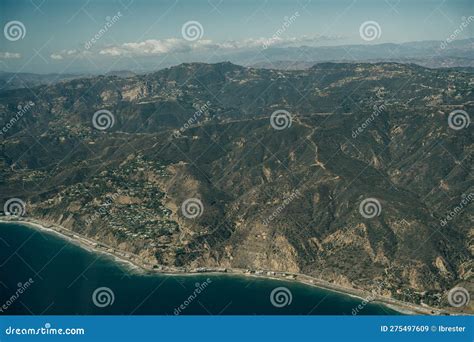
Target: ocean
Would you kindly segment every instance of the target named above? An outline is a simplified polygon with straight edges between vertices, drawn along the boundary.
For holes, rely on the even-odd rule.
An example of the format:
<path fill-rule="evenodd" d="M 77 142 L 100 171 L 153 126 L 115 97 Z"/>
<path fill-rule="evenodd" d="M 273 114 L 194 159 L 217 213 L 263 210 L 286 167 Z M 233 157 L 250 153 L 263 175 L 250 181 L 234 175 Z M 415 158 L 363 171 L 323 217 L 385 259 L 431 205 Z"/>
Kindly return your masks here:
<path fill-rule="evenodd" d="M 54 234 L 43 232 L 18 224 L 0 223 L 0 315 L 354 315 L 392 315 L 398 312 L 380 304 L 363 302 L 359 299 L 343 294 L 289 281 L 221 274 L 211 275 L 181 275 L 143 274 L 104 254 L 90 252 Z"/>

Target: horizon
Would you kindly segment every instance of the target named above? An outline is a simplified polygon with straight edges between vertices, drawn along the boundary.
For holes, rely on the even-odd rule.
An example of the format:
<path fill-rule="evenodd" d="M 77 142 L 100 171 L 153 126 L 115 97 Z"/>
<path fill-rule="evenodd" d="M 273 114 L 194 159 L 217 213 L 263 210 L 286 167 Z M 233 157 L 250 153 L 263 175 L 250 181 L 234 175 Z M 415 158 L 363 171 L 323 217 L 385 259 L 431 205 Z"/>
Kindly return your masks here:
<path fill-rule="evenodd" d="M 39 72 L 13 72 L 0 69 L 0 73 L 19 75 L 28 74 L 44 76 L 51 75 L 62 75 L 66 76 L 69 75 L 87 78 L 88 76 L 92 77 L 103 76 L 113 76 L 114 73 L 127 72 L 133 73 L 132 77 L 139 75 L 144 75 L 154 73 L 163 70 L 178 67 L 182 65 L 191 65 L 196 64 L 211 65 L 215 65 L 228 63 L 245 68 L 257 69 L 261 69 L 263 68 L 255 65 L 245 65 L 230 61 L 231 60 L 221 60 L 223 61 L 205 62 L 198 61 L 192 62 L 183 62 L 166 66 L 153 70 L 139 71 L 135 71 L 131 69 L 113 69 L 103 72 L 77 72 L 63 73 L 49 72 L 45 73 Z M 414 63 L 408 63 L 399 61 L 385 60 L 376 61 L 364 60 L 328 60 L 326 61 L 306 61 L 313 66 L 320 64 L 388 64 L 411 65 L 427 69 L 431 69 L 433 68 Z M 289 62 L 285 60 L 275 61 L 278 62 Z M 379 45 L 392 44 L 390 43 L 385 43 Z M 279 68 L 268 68 L 277 70 Z M 430 41 L 421 41 L 425 43 Z M 409 43 L 416 43 L 414 42 L 406 42 Z"/>
<path fill-rule="evenodd" d="M 54 73 L 84 73 L 101 74 L 116 70 L 147 72 L 187 62 L 216 62 L 229 60 L 236 64 L 249 65 L 266 58 L 274 49 L 297 48 L 353 47 L 358 46 L 376 47 L 385 44 L 399 44 L 421 42 L 443 42 L 454 36 L 453 42 L 474 38 L 472 3 L 466 0 L 375 1 L 371 0 L 309 1 L 279 1 L 270 3 L 266 0 L 257 2 L 245 1 L 162 1 L 150 3 L 146 0 L 135 0 L 92 3 L 88 0 L 61 2 L 54 0 L 45 0 L 40 3 L 26 0 L 15 1 L 7 0 L 0 5 L 0 17 L 4 33 L 0 40 L 0 69 L 9 72 L 23 72 L 43 74 Z M 351 50 L 345 53 L 351 57 Z"/>

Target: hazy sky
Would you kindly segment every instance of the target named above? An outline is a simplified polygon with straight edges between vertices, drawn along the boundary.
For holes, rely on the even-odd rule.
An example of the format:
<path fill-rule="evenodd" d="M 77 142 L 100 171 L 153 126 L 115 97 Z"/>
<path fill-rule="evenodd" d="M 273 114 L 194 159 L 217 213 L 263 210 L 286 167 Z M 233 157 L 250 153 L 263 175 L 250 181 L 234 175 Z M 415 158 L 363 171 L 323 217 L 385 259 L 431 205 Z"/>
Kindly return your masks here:
<path fill-rule="evenodd" d="M 163 61 L 179 63 L 181 57 L 202 59 L 209 55 L 221 55 L 224 61 L 226 54 L 251 49 L 258 51 L 267 47 L 339 45 L 348 44 L 378 44 L 388 42 L 403 42 L 425 40 L 445 40 L 468 17 L 474 15 L 474 0 L 347 0 L 243 1 L 207 0 L 202 1 L 102 0 L 0 0 L 0 22 L 3 33 L 0 37 L 0 69 L 8 71 L 39 72 L 70 72 L 127 69 L 139 69 L 143 61 L 157 60 L 157 65 Z M 473 37 L 474 27 L 474 21 L 455 38 L 460 39 Z M 367 22 L 372 22 L 367 30 L 368 40 L 361 37 L 360 26 Z M 190 30 L 183 33 L 183 27 L 187 22 Z M 371 28 L 375 30 L 375 39 L 371 39 Z"/>

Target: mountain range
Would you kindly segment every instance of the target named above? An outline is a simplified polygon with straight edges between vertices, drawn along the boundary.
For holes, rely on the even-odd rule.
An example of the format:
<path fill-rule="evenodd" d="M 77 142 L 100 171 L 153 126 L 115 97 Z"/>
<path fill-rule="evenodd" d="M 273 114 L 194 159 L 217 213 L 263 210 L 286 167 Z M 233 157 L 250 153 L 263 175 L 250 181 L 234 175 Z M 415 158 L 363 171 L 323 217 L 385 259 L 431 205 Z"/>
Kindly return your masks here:
<path fill-rule="evenodd" d="M 467 125 L 474 106 L 473 73 L 452 69 L 430 69 L 414 64 L 386 63 L 320 63 L 297 71 L 245 67 L 226 62 L 217 64 L 187 63 L 143 75 L 87 77 L 22 89 L 0 91 L 0 201 L 17 198 L 26 203 L 26 216 L 62 225 L 84 235 L 138 255 L 151 264 L 185 268 L 220 267 L 273 270 L 307 274 L 337 284 L 380 293 L 401 300 L 441 307 L 447 306 L 446 291 L 459 284 L 472 290 L 472 201 L 473 186 L 472 159 L 474 151 L 472 126 Z M 453 121 L 453 114 L 462 116 L 463 125 Z"/>

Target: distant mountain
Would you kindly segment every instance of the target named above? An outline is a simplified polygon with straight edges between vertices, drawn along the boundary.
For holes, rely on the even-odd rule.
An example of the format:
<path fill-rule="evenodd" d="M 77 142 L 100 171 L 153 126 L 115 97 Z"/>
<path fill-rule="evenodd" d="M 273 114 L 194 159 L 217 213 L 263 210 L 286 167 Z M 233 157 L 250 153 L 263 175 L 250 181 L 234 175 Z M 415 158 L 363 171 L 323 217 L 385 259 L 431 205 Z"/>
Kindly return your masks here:
<path fill-rule="evenodd" d="M 73 74 L 44 74 L 24 73 L 20 73 L 8 72 L 0 71 L 0 91 L 4 90 L 8 90 L 20 88 L 33 87 L 40 85 L 47 84 L 54 84 L 54 83 L 73 79 L 82 77 L 81 75 Z"/>
<path fill-rule="evenodd" d="M 87 74 L 46 74 L 24 73 L 17 73 L 0 71 L 0 91 L 5 90 L 9 90 L 21 88 L 29 88 L 41 85 L 50 85 L 56 83 L 81 78 L 94 77 L 97 75 Z M 107 76 L 128 77 L 136 76 L 136 73 L 130 71 L 122 70 L 120 71 L 113 71 L 106 73 Z"/>
<path fill-rule="evenodd" d="M 115 76 L 125 78 L 132 77 L 137 75 L 137 73 L 131 71 L 125 70 L 118 70 L 116 71 L 111 71 L 106 73 L 105 76 Z"/>
<path fill-rule="evenodd" d="M 462 58 L 450 58 L 438 58 L 428 59 L 416 58 L 392 59 L 382 58 L 374 60 L 350 61 L 354 63 L 392 63 L 415 64 L 430 68 L 438 68 L 455 69 L 471 73 L 474 72 L 474 59 Z M 302 70 L 310 68 L 316 64 L 321 63 L 321 61 L 293 61 L 291 60 L 287 61 L 283 60 L 281 61 L 272 61 L 274 62 L 266 61 L 260 62 L 250 65 L 250 67 L 268 69 L 291 70 Z M 334 63 L 348 63 L 348 61 L 342 60 L 341 61 L 333 60 Z"/>
<path fill-rule="evenodd" d="M 413 42 L 397 44 L 354 45 L 319 47 L 310 47 L 306 46 L 300 47 L 276 48 L 270 48 L 262 51 L 261 61 L 281 61 L 308 62 L 337 61 L 356 62 L 373 61 L 400 62 L 417 61 L 424 64 L 429 67 L 474 66 L 474 39 L 467 39 L 463 40 L 457 40 L 445 45 L 441 42 L 437 41 L 431 41 Z"/>
<path fill-rule="evenodd" d="M 188 268 L 203 267 L 232 267 L 305 273 L 334 283 L 369 290 L 408 301 L 446 307 L 446 292 L 457 284 L 473 290 L 472 226 L 474 182 L 472 158 L 474 153 L 473 126 L 466 123 L 474 111 L 473 79 L 471 73 L 393 63 L 320 63 L 304 70 L 273 70 L 248 68 L 228 63 L 209 64 L 191 63 L 133 77 L 101 76 L 0 92 L 0 187 L 0 204 L 13 197 L 27 202 L 26 215 L 50 222 L 55 222 L 120 249 L 135 253 L 151 264 Z M 450 115 L 456 109 L 459 116 L 455 123 Z"/>
<path fill-rule="evenodd" d="M 317 63 L 326 62 L 351 63 L 388 63 L 392 62 L 408 64 L 415 64 L 430 68 L 461 68 L 465 71 L 471 71 L 474 67 L 474 39 L 467 39 L 463 40 L 456 40 L 448 44 L 438 41 L 431 41 L 413 42 L 398 44 L 370 44 L 317 47 L 304 46 L 299 47 L 243 49 L 236 52 L 219 51 L 215 56 L 201 55 L 180 55 L 173 58 L 171 53 L 167 58 L 159 57 L 140 58 L 140 64 L 143 70 L 137 71 L 123 69 L 105 72 L 105 76 L 115 76 L 123 78 L 127 78 L 146 73 L 155 72 L 158 65 L 162 68 L 175 66 L 175 62 L 169 62 L 173 60 L 186 61 L 192 62 L 201 61 L 220 63 L 224 60 L 241 65 L 257 68 L 289 70 L 302 70 L 307 69 Z M 0 72 L 0 91 L 55 83 L 80 78 L 88 78 L 98 76 L 98 73 L 62 74 L 44 74 Z M 118 67 L 127 67 L 125 64 Z"/>

